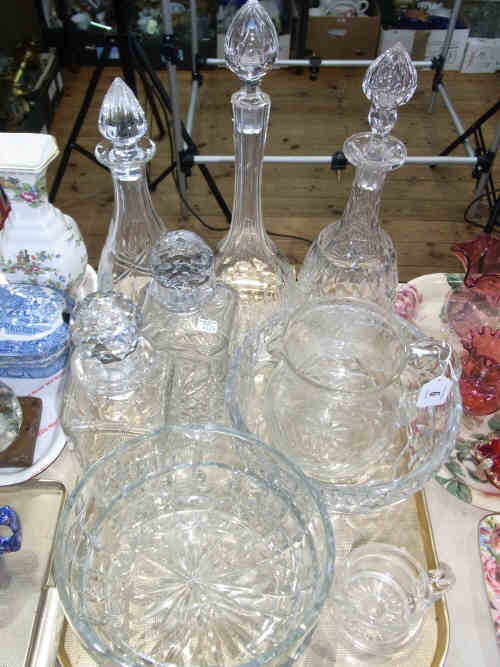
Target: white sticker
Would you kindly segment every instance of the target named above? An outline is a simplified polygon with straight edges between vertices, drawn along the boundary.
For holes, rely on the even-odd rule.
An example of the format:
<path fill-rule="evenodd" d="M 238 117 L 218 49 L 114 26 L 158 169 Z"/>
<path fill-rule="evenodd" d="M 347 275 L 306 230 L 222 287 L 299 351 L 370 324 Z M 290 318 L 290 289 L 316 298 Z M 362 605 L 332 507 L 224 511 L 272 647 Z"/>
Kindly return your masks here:
<path fill-rule="evenodd" d="M 202 332 L 214 334 L 217 333 L 218 326 L 216 321 L 199 318 L 197 325 L 197 330 Z"/>
<path fill-rule="evenodd" d="M 417 407 L 419 408 L 439 406 L 445 402 L 449 394 L 452 384 L 451 380 L 445 377 L 441 376 L 430 381 L 422 386 L 420 390 L 417 402 Z"/>
<path fill-rule="evenodd" d="M 63 80 L 61 72 L 59 71 L 57 74 L 56 79 L 57 85 L 60 92 L 63 90 Z"/>
<path fill-rule="evenodd" d="M 48 88 L 48 90 L 49 100 L 52 101 L 57 91 L 57 87 L 55 79 L 54 81 L 53 79 Z"/>

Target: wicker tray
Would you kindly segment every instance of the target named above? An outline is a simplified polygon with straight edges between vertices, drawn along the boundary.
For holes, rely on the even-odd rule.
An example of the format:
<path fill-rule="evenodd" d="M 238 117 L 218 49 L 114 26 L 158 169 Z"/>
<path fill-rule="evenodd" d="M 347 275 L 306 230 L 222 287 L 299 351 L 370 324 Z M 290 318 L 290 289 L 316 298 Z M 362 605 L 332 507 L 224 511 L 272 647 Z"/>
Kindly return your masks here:
<path fill-rule="evenodd" d="M 429 569 L 437 567 L 437 557 L 424 492 L 419 492 L 415 496 L 396 506 L 385 508 L 383 512 L 369 515 L 348 516 L 344 515 L 332 516 L 336 545 L 336 560 L 340 563 L 354 546 L 369 541 L 381 541 L 404 547 Z M 400 667 L 439 667 L 444 664 L 449 640 L 449 625 L 446 603 L 442 600 L 429 610 L 417 642 L 413 644 L 409 653 L 392 662 L 378 662 L 375 664 L 391 664 Z M 374 664 L 354 655 L 348 646 L 343 645 L 336 632 L 332 605 L 327 602 L 311 642 L 297 663 L 295 667 L 343 667 L 347 665 L 353 667 Z M 70 627 L 66 623 L 62 636 L 58 657 L 60 667 L 93 667 L 97 664 L 88 656 Z"/>

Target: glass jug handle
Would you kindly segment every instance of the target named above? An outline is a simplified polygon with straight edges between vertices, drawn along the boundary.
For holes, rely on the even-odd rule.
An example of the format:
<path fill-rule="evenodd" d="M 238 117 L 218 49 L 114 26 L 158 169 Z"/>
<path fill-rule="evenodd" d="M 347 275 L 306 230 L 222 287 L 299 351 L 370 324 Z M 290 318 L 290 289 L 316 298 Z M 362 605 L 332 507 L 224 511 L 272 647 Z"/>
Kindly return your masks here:
<path fill-rule="evenodd" d="M 409 355 L 409 362 L 415 369 L 435 373 L 436 377 L 440 375 L 446 376 L 454 380 L 459 380 L 455 369 L 453 349 L 448 343 L 430 338 L 423 338 L 413 342 L 408 345 Z"/>
<path fill-rule="evenodd" d="M 456 578 L 451 568 L 447 563 L 439 562 L 437 568 L 428 571 L 427 574 L 429 580 L 428 599 L 429 605 L 441 599 L 456 583 Z"/>

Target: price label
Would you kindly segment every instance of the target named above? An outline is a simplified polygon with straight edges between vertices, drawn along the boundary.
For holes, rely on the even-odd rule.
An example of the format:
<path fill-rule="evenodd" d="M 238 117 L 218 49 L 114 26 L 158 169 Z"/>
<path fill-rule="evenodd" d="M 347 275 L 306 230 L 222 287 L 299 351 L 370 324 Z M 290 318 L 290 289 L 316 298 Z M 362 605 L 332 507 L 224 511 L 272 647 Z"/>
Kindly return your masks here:
<path fill-rule="evenodd" d="M 214 334 L 217 333 L 218 326 L 216 321 L 200 318 L 199 317 L 197 325 L 197 330 L 206 333 Z"/>
<path fill-rule="evenodd" d="M 449 394 L 452 384 L 451 380 L 445 377 L 441 376 L 430 381 L 423 385 L 420 390 L 417 402 L 417 407 L 420 408 L 440 406 L 445 402 Z"/>

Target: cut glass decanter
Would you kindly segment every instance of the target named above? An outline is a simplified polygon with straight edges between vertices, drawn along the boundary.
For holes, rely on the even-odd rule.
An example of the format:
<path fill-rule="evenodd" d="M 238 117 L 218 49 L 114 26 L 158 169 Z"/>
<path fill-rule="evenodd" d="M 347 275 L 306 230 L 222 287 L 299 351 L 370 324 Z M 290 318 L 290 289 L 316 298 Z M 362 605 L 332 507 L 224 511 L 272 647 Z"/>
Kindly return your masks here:
<path fill-rule="evenodd" d="M 72 355 L 68 385 L 65 392 L 62 420 L 64 430 L 71 438 L 81 465 L 85 468 L 120 444 L 125 438 L 146 433 L 164 425 L 170 391 L 169 368 L 157 363 L 152 346 L 147 340 L 138 335 L 136 306 L 121 294 L 112 292 L 102 293 L 97 292 L 88 296 L 77 305 L 72 315 L 71 336 L 74 347 Z"/>
<path fill-rule="evenodd" d="M 145 166 L 152 158 L 155 152 L 155 144 L 145 136 L 147 129 L 146 117 L 136 97 L 127 85 L 119 78 L 115 78 L 104 98 L 99 117 L 99 132 L 107 139 L 96 146 L 95 153 L 97 160 L 111 170 L 114 187 L 114 210 L 107 238 L 101 256 L 98 269 L 98 283 L 100 292 L 117 290 L 136 302 L 140 290 L 147 282 L 151 275 L 151 250 L 156 241 L 166 229 L 154 209 L 147 183 Z"/>
<path fill-rule="evenodd" d="M 240 298 L 240 332 L 244 331 L 281 306 L 287 299 L 295 283 L 295 270 L 266 233 L 262 219 L 261 190 L 262 165 L 270 110 L 270 97 L 260 89 L 260 80 L 272 67 L 278 51 L 278 37 L 272 20 L 257 0 L 249 0 L 236 14 L 225 37 L 225 56 L 227 65 L 243 82 L 242 88 L 233 94 L 231 99 L 233 110 L 233 131 L 235 150 L 235 185 L 231 226 L 227 235 L 218 246 L 215 259 L 215 269 L 217 276 L 237 291 Z"/>
<path fill-rule="evenodd" d="M 403 143 L 389 134 L 397 119 L 397 108 L 410 100 L 417 87 L 417 72 L 405 48 L 399 43 L 378 57 L 368 69 L 363 82 L 363 91 L 372 104 L 368 115 L 371 131 L 351 136 L 344 144 L 343 150 L 347 158 L 356 168 L 353 186 L 342 219 L 324 228 L 312 244 L 305 258 L 298 283 L 300 297 L 341 296 L 353 296 L 373 301 L 383 306 L 391 307 L 398 284 L 397 259 L 392 240 L 380 226 L 379 213 L 382 190 L 387 173 L 401 166 L 405 161 L 407 153 Z"/>
<path fill-rule="evenodd" d="M 212 250 L 199 236 L 191 232 L 182 230 L 168 233 L 154 245 L 152 256 L 153 279 L 145 291 L 141 311 L 141 334 L 151 342 L 159 360 L 172 367 L 172 387 L 167 420 L 172 423 L 195 423 L 224 420 L 224 388 L 228 362 L 230 341 L 233 334 L 238 297 L 234 290 L 215 278 Z"/>

